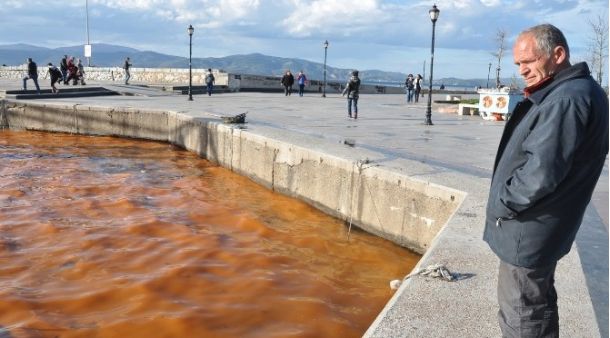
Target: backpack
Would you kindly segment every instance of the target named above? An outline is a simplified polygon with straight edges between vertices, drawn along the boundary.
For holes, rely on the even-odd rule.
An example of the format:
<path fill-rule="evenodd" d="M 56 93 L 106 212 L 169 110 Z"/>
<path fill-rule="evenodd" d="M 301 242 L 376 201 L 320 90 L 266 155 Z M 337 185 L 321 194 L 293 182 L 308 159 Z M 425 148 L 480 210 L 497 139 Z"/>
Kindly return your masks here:
<path fill-rule="evenodd" d="M 205 78 L 205 82 L 208 83 L 213 83 L 215 79 L 213 75 L 214 74 L 207 74 Z"/>

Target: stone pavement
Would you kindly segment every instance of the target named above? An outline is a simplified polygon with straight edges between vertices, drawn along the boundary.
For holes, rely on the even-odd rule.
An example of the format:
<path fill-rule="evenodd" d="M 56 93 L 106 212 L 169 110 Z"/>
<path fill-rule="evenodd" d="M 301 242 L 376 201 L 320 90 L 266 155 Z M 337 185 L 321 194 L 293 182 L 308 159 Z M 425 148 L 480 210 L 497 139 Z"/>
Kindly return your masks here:
<path fill-rule="evenodd" d="M 421 266 L 437 262 L 446 263 L 450 269 L 455 268 L 467 278 L 456 283 L 411 279 L 402 286 L 366 335 L 373 337 L 418 336 L 499 336 L 495 316 L 495 275 L 497 260 L 481 240 L 484 205 L 495 153 L 505 123 L 486 121 L 477 116 L 460 116 L 438 112 L 439 105 L 433 105 L 432 126 L 423 125 L 427 96 L 415 104 L 406 104 L 404 95 L 362 95 L 359 104 L 359 120 L 346 119 L 346 99 L 332 93 L 325 98 L 310 94 L 300 98 L 296 93 L 289 97 L 279 93 L 227 93 L 210 96 L 194 95 L 194 101 L 187 101 L 187 97 L 135 85 L 126 86 L 104 83 L 107 88 L 122 92 L 123 96 L 37 100 L 46 102 L 147 110 L 180 112 L 195 117 L 215 118 L 248 112 L 246 128 L 250 131 L 274 135 L 305 146 L 312 140 L 333 145 L 344 144 L 346 157 L 360 158 L 365 156 L 378 165 L 438 184 L 467 192 L 469 197 L 437 239 L 435 245 L 422 259 Z M 608 336 L 608 165 L 607 161 L 575 245 L 576 249 L 559 264 L 557 281 L 562 330 L 566 336 Z M 0 89 L 16 89 L 19 85 L 13 81 L 0 80 Z M 599 324 L 599 334 L 589 326 Z M 588 289 L 578 288 L 577 285 L 587 285 Z M 444 99 L 444 95 L 438 95 L 434 99 Z"/>

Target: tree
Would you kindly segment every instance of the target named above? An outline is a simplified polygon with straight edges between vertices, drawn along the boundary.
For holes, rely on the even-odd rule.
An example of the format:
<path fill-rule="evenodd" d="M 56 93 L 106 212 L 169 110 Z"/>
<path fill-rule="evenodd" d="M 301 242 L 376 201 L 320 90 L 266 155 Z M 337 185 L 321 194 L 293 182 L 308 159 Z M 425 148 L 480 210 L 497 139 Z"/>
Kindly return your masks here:
<path fill-rule="evenodd" d="M 505 43 L 506 39 L 507 33 L 504 29 L 498 29 L 494 40 L 498 48 L 497 52 L 491 52 L 492 55 L 497 58 L 496 79 L 496 88 L 500 88 L 500 79 L 501 61 L 505 51 L 506 47 Z"/>
<path fill-rule="evenodd" d="M 608 20 L 601 15 L 597 15 L 596 21 L 589 20 L 589 24 L 591 31 L 589 49 L 591 60 L 591 64 L 592 72 L 596 72 L 596 78 L 599 84 L 602 85 L 603 77 L 603 66 L 608 55 Z"/>

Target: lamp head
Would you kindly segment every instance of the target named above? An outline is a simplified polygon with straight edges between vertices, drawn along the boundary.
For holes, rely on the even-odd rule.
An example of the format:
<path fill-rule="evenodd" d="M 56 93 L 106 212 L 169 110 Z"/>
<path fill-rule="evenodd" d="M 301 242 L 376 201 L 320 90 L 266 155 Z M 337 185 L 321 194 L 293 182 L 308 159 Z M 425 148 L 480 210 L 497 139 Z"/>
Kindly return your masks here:
<path fill-rule="evenodd" d="M 440 11 L 435 4 L 434 4 L 432 8 L 429 11 L 430 18 L 433 23 L 435 23 L 437 20 L 439 16 Z"/>
<path fill-rule="evenodd" d="M 192 36 L 194 32 L 194 27 L 191 25 L 190 24 L 187 30 L 187 31 L 190 37 L 191 36 Z"/>
<path fill-rule="evenodd" d="M 328 48 L 329 44 L 330 43 L 326 40 L 324 43 L 324 47 L 327 48 Z"/>

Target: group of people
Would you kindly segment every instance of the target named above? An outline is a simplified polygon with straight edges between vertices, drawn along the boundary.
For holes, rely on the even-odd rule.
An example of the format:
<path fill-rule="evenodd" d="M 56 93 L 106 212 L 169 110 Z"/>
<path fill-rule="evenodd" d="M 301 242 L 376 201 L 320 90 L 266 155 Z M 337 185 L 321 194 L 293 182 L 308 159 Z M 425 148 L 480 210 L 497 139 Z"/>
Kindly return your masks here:
<path fill-rule="evenodd" d="M 412 73 L 408 75 L 405 81 L 405 86 L 407 97 L 407 103 L 411 103 L 413 102 L 417 103 L 421 92 L 423 79 L 419 73 L 415 78 Z"/>
<path fill-rule="evenodd" d="M 295 79 L 290 70 L 287 70 L 280 80 L 280 82 L 284 89 L 285 96 L 290 96 L 292 92 L 292 86 L 294 85 Z M 298 93 L 300 97 L 304 96 L 304 88 L 309 82 L 305 74 L 301 70 L 297 76 L 296 80 L 299 87 Z"/>
<path fill-rule="evenodd" d="M 85 85 L 84 75 L 85 75 L 84 67 L 80 59 L 76 59 L 73 57 L 68 57 L 68 55 L 64 55 L 60 62 L 60 69 L 51 62 L 48 63 L 48 72 L 50 77 L 52 92 L 57 94 L 59 91 L 55 84 L 60 82 L 67 86 L 71 80 L 73 85 L 82 84 L 80 85 Z M 38 93 L 40 93 L 40 87 L 38 83 L 38 69 L 37 65 L 32 58 L 27 58 L 27 73 L 23 78 L 23 90 L 27 90 L 27 81 L 32 79 Z"/>
<path fill-rule="evenodd" d="M 358 113 L 358 107 L 359 91 L 361 82 L 358 76 L 359 71 L 355 70 L 351 72 L 351 76 L 346 85 L 342 93 L 343 96 L 347 95 L 348 105 L 347 104 L 348 113 L 348 117 L 351 118 L 357 119 Z M 290 96 L 292 92 L 292 86 L 294 85 L 295 79 L 290 70 L 287 70 L 280 80 L 280 82 L 284 89 L 285 96 Z M 304 96 L 304 87 L 308 84 L 308 80 L 302 69 L 297 76 L 296 80 L 299 87 L 298 93 L 300 97 Z"/>

